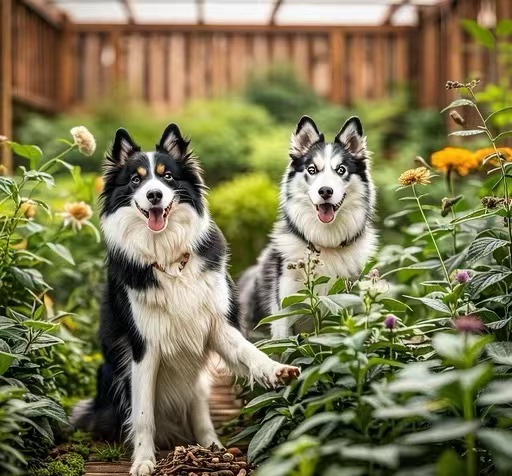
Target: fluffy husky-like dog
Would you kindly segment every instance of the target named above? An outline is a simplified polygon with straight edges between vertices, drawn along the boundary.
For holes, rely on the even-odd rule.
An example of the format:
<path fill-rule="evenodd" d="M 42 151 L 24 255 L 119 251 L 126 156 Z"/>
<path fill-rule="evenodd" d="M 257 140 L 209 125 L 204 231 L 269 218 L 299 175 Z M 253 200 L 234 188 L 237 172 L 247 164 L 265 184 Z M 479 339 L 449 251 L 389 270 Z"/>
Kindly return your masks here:
<path fill-rule="evenodd" d="M 289 155 L 291 160 L 284 174 L 281 186 L 279 217 L 270 236 L 270 242 L 260 255 L 257 265 L 247 270 L 242 276 L 239 283 L 240 288 L 242 320 L 245 330 L 252 329 L 261 318 L 278 312 L 283 298 L 304 288 L 304 278 L 302 269 L 288 269 L 288 264 L 303 259 L 308 246 L 320 252 L 320 259 L 323 263 L 321 274 L 331 277 L 354 278 L 359 276 L 366 261 L 374 249 L 376 239 L 372 224 L 375 195 L 370 173 L 369 156 L 361 122 L 356 116 L 348 119 L 332 142 L 326 142 L 313 120 L 305 115 L 299 122 L 291 138 Z M 291 330 L 288 322 L 286 318 L 271 323 L 272 338 L 283 338 L 288 336 Z"/>
<path fill-rule="evenodd" d="M 74 412 L 74 425 L 94 432 L 97 437 L 114 439 L 126 433 L 133 446 L 132 476 L 151 475 L 155 466 L 155 446 L 163 447 L 194 442 L 202 445 L 219 444 L 209 413 L 209 381 L 206 368 L 211 353 L 218 353 L 235 374 L 248 376 L 266 386 L 272 386 L 298 375 L 298 369 L 275 362 L 246 340 L 238 330 L 238 297 L 227 271 L 227 247 L 224 237 L 210 217 L 204 195 L 205 189 L 197 161 L 188 150 L 189 142 L 184 140 L 176 124 L 171 124 L 166 129 L 154 152 L 142 152 L 124 129 L 118 130 L 110 153 L 106 158 L 102 199 L 101 222 L 107 249 L 107 283 L 102 304 L 99 332 L 105 363 L 99 368 L 96 399 L 79 403 Z"/>

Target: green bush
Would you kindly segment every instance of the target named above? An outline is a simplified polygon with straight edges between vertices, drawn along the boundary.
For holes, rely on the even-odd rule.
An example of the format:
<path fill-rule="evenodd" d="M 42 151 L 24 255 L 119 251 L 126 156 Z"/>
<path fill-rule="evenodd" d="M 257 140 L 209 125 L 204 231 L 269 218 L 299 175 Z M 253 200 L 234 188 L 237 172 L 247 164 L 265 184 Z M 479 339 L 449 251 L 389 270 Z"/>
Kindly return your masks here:
<path fill-rule="evenodd" d="M 252 137 L 251 144 L 251 153 L 248 157 L 248 164 L 251 171 L 266 174 L 277 184 L 283 175 L 289 160 L 288 152 L 290 136 L 293 129 L 281 126 L 277 126 L 263 136 L 260 135 Z"/>
<path fill-rule="evenodd" d="M 267 176 L 260 174 L 249 174 L 242 176 L 236 177 L 230 181 L 217 186 L 211 193 L 209 198 L 212 215 L 224 234 L 231 248 L 232 262 L 232 274 L 236 276 L 247 267 L 254 264 L 259 253 L 267 242 L 267 236 L 271 229 L 276 217 L 278 201 L 278 187 L 270 181 Z"/>
<path fill-rule="evenodd" d="M 302 115 L 318 109 L 326 103 L 310 88 L 299 80 L 293 69 L 287 66 L 277 66 L 269 69 L 260 74 L 257 74 L 249 81 L 244 94 L 248 101 L 262 107 L 267 110 L 276 121 L 291 124 L 296 123 Z"/>

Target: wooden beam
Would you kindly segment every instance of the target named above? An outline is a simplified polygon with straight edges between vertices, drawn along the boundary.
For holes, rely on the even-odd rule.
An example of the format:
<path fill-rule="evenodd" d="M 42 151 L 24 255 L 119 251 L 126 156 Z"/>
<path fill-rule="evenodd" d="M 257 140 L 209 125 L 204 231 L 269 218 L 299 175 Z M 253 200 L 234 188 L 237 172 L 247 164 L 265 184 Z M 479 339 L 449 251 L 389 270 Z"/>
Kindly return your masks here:
<path fill-rule="evenodd" d="M 17 0 L 28 8 L 50 24 L 55 27 L 59 27 L 62 21 L 63 17 L 63 12 L 59 9 L 50 3 L 46 0 Z"/>
<path fill-rule="evenodd" d="M 283 0 L 275 0 L 275 1 L 270 18 L 269 23 L 271 25 L 275 25 L 277 14 L 283 2 Z"/>
<path fill-rule="evenodd" d="M 120 0 L 121 3 L 125 11 L 127 18 L 127 24 L 132 25 L 136 23 L 134 11 L 133 4 L 132 0 Z"/>
<path fill-rule="evenodd" d="M 201 25 L 204 24 L 204 0 L 196 0 L 197 16 L 197 23 Z"/>
<path fill-rule="evenodd" d="M 351 26 L 329 25 L 256 25 L 208 24 L 201 25 L 193 24 L 137 24 L 133 25 L 110 23 L 73 23 L 72 27 L 74 31 L 79 32 L 100 33 L 109 32 L 115 30 L 132 34 L 139 33 L 169 33 L 176 32 L 191 33 L 200 32 L 235 33 L 278 33 L 325 34 L 330 31 L 340 31 L 346 34 L 380 33 L 384 34 L 389 33 L 396 33 L 415 30 L 417 27 L 405 26 Z"/>
<path fill-rule="evenodd" d="M 402 0 L 398 3 L 396 3 L 389 5 L 386 13 L 382 22 L 382 25 L 388 26 L 391 25 L 393 17 L 397 13 L 400 8 L 410 3 L 410 0 Z"/>
<path fill-rule="evenodd" d="M 11 32 L 12 26 L 12 0 L 2 0 L 0 3 L 0 134 L 12 140 L 12 59 L 11 44 L 12 36 Z M 5 144 L 0 146 L 0 162 L 7 168 L 8 172 L 12 172 L 12 156 L 10 148 Z"/>

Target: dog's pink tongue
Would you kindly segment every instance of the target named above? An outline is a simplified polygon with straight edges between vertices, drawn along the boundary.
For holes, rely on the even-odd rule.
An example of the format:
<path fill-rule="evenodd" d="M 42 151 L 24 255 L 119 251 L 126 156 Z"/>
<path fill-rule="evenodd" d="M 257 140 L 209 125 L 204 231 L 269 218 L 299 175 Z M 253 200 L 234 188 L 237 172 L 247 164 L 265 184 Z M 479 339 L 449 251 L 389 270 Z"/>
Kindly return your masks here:
<path fill-rule="evenodd" d="M 334 218 L 334 206 L 330 204 L 320 204 L 322 205 L 318 205 L 317 209 L 318 213 L 318 218 L 324 223 L 330 223 Z"/>
<path fill-rule="evenodd" d="M 153 231 L 160 231 L 164 229 L 165 225 L 164 213 L 162 208 L 157 208 L 156 207 L 149 209 L 148 227 Z"/>

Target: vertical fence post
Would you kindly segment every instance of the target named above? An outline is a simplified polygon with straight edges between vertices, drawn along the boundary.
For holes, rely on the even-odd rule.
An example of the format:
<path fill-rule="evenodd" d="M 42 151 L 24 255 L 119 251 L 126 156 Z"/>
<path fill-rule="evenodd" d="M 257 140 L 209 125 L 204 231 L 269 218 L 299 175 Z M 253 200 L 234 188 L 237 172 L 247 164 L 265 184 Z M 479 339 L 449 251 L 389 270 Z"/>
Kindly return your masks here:
<path fill-rule="evenodd" d="M 12 0 L 1 0 L 0 3 L 0 134 L 12 139 L 12 60 L 11 53 L 12 31 Z M 8 172 L 12 172 L 12 155 L 10 149 L 7 145 L 0 146 L 1 162 L 7 168 Z"/>
<path fill-rule="evenodd" d="M 72 102 L 74 74 L 73 43 L 73 33 L 70 22 L 66 15 L 63 15 L 61 26 L 59 42 L 58 63 L 58 71 L 57 80 L 59 84 L 57 93 L 58 97 L 58 108 L 59 112 L 64 112 L 68 109 Z"/>
<path fill-rule="evenodd" d="M 330 69 L 331 73 L 330 96 L 331 101 L 336 104 L 340 104 L 343 99 L 343 94 L 342 89 L 343 85 L 342 74 L 342 68 L 344 52 L 344 40 L 343 33 L 339 30 L 332 30 L 330 33 Z"/>

